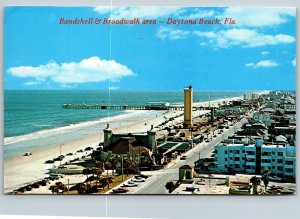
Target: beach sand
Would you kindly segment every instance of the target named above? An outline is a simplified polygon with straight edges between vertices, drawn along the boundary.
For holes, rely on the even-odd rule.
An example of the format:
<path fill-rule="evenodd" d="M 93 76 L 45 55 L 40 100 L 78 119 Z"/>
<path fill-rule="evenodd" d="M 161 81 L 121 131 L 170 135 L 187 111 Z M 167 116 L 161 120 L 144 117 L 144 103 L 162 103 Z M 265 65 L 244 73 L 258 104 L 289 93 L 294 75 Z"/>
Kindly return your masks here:
<path fill-rule="evenodd" d="M 31 156 L 26 157 L 24 156 L 15 156 L 4 160 L 4 193 L 8 193 L 20 187 L 37 181 L 48 176 L 50 170 L 54 165 L 58 166 L 59 162 L 52 164 L 43 164 L 47 160 L 51 160 L 60 155 L 60 149 L 62 154 L 73 153 L 80 149 L 84 149 L 87 147 L 97 147 L 100 141 L 103 141 L 103 135 L 102 130 L 99 130 L 99 134 L 96 134 L 73 141 L 68 142 L 62 145 L 57 145 L 49 147 L 45 149 L 34 151 Z M 147 132 L 145 131 L 150 130 L 152 125 L 155 127 L 165 121 L 165 118 L 169 118 L 184 113 L 181 111 L 168 111 L 167 113 L 154 116 L 154 117 L 148 119 L 145 115 L 145 119 L 125 126 L 121 126 L 113 129 L 113 133 Z M 211 101 L 210 102 L 211 105 L 233 100 L 241 99 L 243 97 L 237 97 L 233 98 L 229 98 Z M 195 103 L 194 106 L 204 105 L 208 106 L 209 101 L 199 103 Z M 119 124 L 122 124 L 121 120 Z"/>
<path fill-rule="evenodd" d="M 61 154 L 65 155 L 68 153 L 76 153 L 77 150 L 82 149 L 84 150 L 87 147 L 91 147 L 96 148 L 103 139 L 103 135 L 102 130 L 99 130 L 99 134 L 92 135 L 78 140 L 68 142 L 62 145 L 56 145 L 45 149 L 34 151 L 31 156 L 15 156 L 4 160 L 4 193 L 10 192 L 15 189 L 20 187 L 37 181 L 49 175 L 49 171 L 54 165 L 59 166 L 59 160 L 53 164 L 44 164 L 46 160 L 51 160 L 54 158 L 59 156 L 61 150 Z M 146 119 L 129 125 L 123 126 L 113 129 L 113 133 L 134 132 L 145 132 L 151 129 L 151 125 L 155 126 L 163 122 L 166 119 L 163 117 L 171 117 L 183 113 L 180 111 L 171 111 L 153 118 L 144 118 Z M 78 153 L 75 155 L 82 155 Z"/>

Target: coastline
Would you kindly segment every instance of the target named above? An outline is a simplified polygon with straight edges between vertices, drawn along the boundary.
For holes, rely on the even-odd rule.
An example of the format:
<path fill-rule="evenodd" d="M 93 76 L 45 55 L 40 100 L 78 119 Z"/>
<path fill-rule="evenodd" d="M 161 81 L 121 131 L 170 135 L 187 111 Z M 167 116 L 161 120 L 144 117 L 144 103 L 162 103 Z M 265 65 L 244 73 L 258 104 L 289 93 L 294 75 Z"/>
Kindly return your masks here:
<path fill-rule="evenodd" d="M 54 164 L 44 164 L 44 162 L 60 155 L 60 148 L 62 154 L 74 153 L 78 150 L 88 147 L 95 148 L 103 139 L 102 130 L 99 130 L 97 133 L 66 142 L 63 144 L 58 144 L 37 150 L 30 156 L 26 157 L 19 155 L 4 159 L 4 192 L 7 193 L 17 188 L 34 182 L 48 176 L 49 169 L 53 167 Z M 151 129 L 151 125 L 155 126 L 163 122 L 167 118 L 175 116 L 183 112 L 181 111 L 160 111 L 160 116 L 155 110 L 153 114 L 143 117 L 143 111 L 135 112 L 134 110 L 133 115 L 137 113 L 141 115 L 141 119 L 127 123 L 115 117 L 115 126 L 111 127 L 115 133 L 130 132 L 145 132 Z M 241 96 L 236 97 L 226 98 L 210 101 L 198 102 L 194 103 L 196 106 L 201 105 L 208 106 L 208 104 L 214 105 L 226 101 L 238 100 L 244 98 Z M 103 118 L 105 122 L 109 118 Z M 112 121 L 113 117 L 109 119 Z"/>

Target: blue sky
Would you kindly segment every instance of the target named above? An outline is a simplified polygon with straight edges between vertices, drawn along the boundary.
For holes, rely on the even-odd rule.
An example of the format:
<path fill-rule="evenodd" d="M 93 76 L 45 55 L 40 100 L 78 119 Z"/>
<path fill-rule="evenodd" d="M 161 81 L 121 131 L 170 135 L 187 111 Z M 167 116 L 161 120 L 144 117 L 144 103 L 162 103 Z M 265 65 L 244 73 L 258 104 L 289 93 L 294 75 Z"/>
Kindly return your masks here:
<path fill-rule="evenodd" d="M 4 83 L 5 89 L 102 89 L 153 90 L 179 90 L 186 85 L 192 85 L 197 90 L 296 90 L 296 31 L 295 22 L 296 10 L 292 8 L 197 8 L 163 7 L 95 7 L 7 7 L 5 11 L 4 30 Z M 109 18 L 110 16 L 114 19 L 126 18 L 155 19 L 163 22 L 152 25 L 105 25 L 101 24 L 83 25 L 59 24 L 60 18 L 70 19 L 81 18 Z M 220 19 L 222 23 L 226 17 L 236 20 L 236 25 L 189 25 L 183 24 L 177 25 L 165 24 L 166 18 L 192 20 L 202 18 L 209 20 Z"/>

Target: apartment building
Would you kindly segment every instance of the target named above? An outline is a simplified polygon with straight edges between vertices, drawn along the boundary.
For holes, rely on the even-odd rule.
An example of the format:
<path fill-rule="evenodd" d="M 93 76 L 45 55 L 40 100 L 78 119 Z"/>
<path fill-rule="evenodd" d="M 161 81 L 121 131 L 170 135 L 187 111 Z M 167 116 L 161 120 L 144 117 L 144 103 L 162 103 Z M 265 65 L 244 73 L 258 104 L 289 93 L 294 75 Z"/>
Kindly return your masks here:
<path fill-rule="evenodd" d="M 223 172 L 233 171 L 236 172 L 241 172 L 251 174 L 261 174 L 264 170 L 268 169 L 271 173 L 279 177 L 284 177 L 292 179 L 295 179 L 296 170 L 296 150 L 295 146 L 286 145 L 264 145 L 262 140 L 257 140 L 255 144 L 250 145 L 238 144 L 223 144 L 215 146 L 215 166 L 216 170 Z"/>

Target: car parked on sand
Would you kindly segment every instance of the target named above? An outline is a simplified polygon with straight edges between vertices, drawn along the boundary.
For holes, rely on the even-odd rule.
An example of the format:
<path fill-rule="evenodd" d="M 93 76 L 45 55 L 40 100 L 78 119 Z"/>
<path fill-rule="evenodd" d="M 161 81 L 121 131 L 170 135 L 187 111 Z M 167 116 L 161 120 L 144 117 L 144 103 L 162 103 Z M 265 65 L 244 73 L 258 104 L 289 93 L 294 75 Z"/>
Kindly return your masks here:
<path fill-rule="evenodd" d="M 180 160 L 186 160 L 188 158 L 186 157 L 188 156 L 184 155 L 180 157 Z"/>
<path fill-rule="evenodd" d="M 44 164 L 52 164 L 56 162 L 53 160 L 48 160 L 44 162 L 46 163 Z"/>

